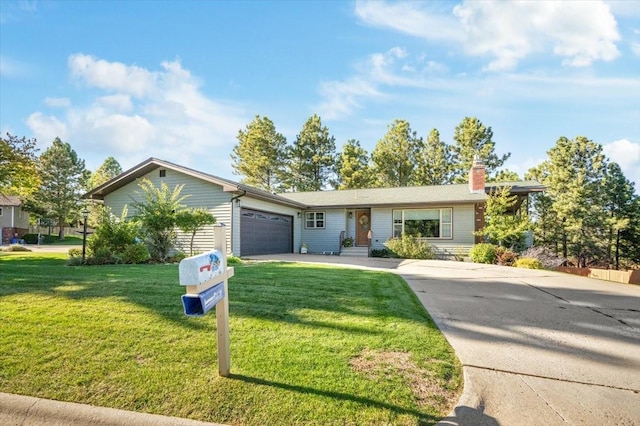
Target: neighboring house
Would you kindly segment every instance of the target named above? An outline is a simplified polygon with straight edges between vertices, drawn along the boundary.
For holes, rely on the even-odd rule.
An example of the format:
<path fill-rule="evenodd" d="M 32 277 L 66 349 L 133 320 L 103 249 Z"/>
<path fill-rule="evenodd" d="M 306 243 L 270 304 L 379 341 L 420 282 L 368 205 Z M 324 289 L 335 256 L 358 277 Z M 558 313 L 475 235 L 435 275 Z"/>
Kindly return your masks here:
<path fill-rule="evenodd" d="M 29 213 L 22 210 L 22 202 L 18 196 L 10 196 L 0 195 L 0 224 L 1 244 L 9 244 L 15 232 L 21 238 L 29 231 Z"/>
<path fill-rule="evenodd" d="M 203 207 L 216 216 L 217 222 L 226 224 L 229 252 L 239 256 L 298 252 L 303 242 L 311 253 L 341 253 L 341 240 L 352 237 L 356 247 L 366 248 L 358 254 L 367 255 L 369 248 L 382 249 L 386 240 L 404 232 L 419 233 L 442 254 L 453 254 L 454 250 L 470 248 L 478 239 L 473 232 L 482 228 L 484 221 L 484 206 L 490 186 L 485 185 L 485 170 L 482 164 L 476 163 L 470 172 L 470 184 L 309 192 L 274 194 L 158 159 L 151 158 L 85 194 L 85 198 L 103 201 L 118 217 L 127 204 L 129 217 L 135 214 L 131 205 L 132 199 L 141 199 L 137 179 L 147 178 L 157 186 L 164 182 L 172 189 L 179 184 L 185 184 L 180 195 L 190 195 L 182 202 L 189 207 Z M 524 203 L 529 193 L 544 190 L 538 182 L 513 182 L 508 184 Z M 195 250 L 208 250 L 213 248 L 213 229 L 206 227 L 196 235 Z"/>

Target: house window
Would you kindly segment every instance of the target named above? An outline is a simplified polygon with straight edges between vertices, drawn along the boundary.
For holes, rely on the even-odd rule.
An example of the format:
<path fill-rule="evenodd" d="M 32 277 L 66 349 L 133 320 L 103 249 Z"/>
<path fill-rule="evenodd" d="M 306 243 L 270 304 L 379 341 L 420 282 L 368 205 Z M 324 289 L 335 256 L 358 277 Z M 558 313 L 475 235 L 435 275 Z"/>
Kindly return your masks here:
<path fill-rule="evenodd" d="M 3 216 L 3 209 L 4 208 L 0 207 L 0 216 Z"/>
<path fill-rule="evenodd" d="M 165 169 L 161 169 L 160 171 L 159 169 L 159 177 L 166 177 L 166 171 Z"/>
<path fill-rule="evenodd" d="M 452 238 L 452 208 L 444 208 L 442 209 L 425 209 L 393 210 L 393 233 L 394 237 L 398 237 L 405 233 L 412 236 L 427 238 L 433 238 L 448 239 Z"/>
<path fill-rule="evenodd" d="M 305 228 L 312 229 L 317 229 L 325 227 L 325 212 L 305 212 Z"/>

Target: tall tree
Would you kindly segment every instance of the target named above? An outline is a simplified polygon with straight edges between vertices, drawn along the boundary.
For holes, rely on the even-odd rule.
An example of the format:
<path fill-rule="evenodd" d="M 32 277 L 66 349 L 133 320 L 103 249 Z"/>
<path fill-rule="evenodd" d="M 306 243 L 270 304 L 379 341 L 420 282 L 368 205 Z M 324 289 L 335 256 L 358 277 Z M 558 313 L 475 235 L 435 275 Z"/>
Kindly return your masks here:
<path fill-rule="evenodd" d="M 396 119 L 388 128 L 386 135 L 381 139 L 378 142 L 372 153 L 373 168 L 375 173 L 376 185 L 379 187 L 400 187 L 409 186 L 414 184 L 414 175 L 418 154 L 422 148 L 423 142 L 411 128 L 409 123 L 405 120 Z"/>
<path fill-rule="evenodd" d="M 320 191 L 330 183 L 331 174 L 334 169 L 336 155 L 335 138 L 329 134 L 328 128 L 322 125 L 320 117 L 315 114 L 307 120 L 288 153 L 288 163 L 289 171 L 288 188 L 297 191 Z"/>
<path fill-rule="evenodd" d="M 38 172 L 41 177 L 41 185 L 35 196 L 36 203 L 42 208 L 45 213 L 46 217 L 56 219 L 59 227 L 59 239 L 64 239 L 64 225 L 79 218 L 79 202 L 82 190 L 86 185 L 87 173 L 84 160 L 80 159 L 70 145 L 56 138 L 48 149 L 39 157 L 37 165 Z"/>
<path fill-rule="evenodd" d="M 248 124 L 244 130 L 240 130 L 237 135 L 238 143 L 234 147 L 231 155 L 234 174 L 243 176 L 241 182 L 269 192 L 275 192 L 281 188 L 283 183 L 286 153 L 286 138 L 281 134 L 277 132 L 274 123 L 267 117 L 261 117 L 257 115 L 252 122 Z"/>
<path fill-rule="evenodd" d="M 454 137 L 455 144 L 452 147 L 452 159 L 455 165 L 453 173 L 455 182 L 460 183 L 468 182 L 468 173 L 474 161 L 474 157 L 477 156 L 484 162 L 489 180 L 495 171 L 501 167 L 510 156 L 510 152 L 499 157 L 495 152 L 495 144 L 491 127 L 485 127 L 483 123 L 478 119 L 474 117 L 465 117 L 459 125 L 455 128 Z"/>
<path fill-rule="evenodd" d="M 625 177 L 620 167 L 617 163 L 613 162 L 608 164 L 604 184 L 605 209 L 607 216 L 606 225 L 608 229 L 607 236 L 607 257 L 617 270 L 620 266 L 621 249 L 625 253 L 627 248 L 624 230 L 631 226 L 631 221 L 634 215 L 633 209 L 635 204 L 634 184 Z M 637 245 L 640 240 L 640 238 L 635 240 Z"/>
<path fill-rule="evenodd" d="M 440 139 L 440 134 L 438 130 L 434 128 L 431 131 L 422 149 L 417 156 L 417 160 L 414 183 L 417 185 L 442 185 L 452 183 L 452 178 L 451 149 L 445 142 Z"/>
<path fill-rule="evenodd" d="M 606 221 L 602 185 L 606 169 L 606 160 L 602 150 L 602 146 L 584 137 L 578 137 L 572 140 L 562 136 L 548 152 L 548 160 L 541 164 L 537 173 L 541 178 L 542 183 L 547 187 L 547 194 L 552 200 L 551 209 L 557 222 L 555 226 L 559 231 L 559 244 L 563 258 L 574 257 L 580 266 L 587 266 L 590 262 L 604 257 L 604 248 L 602 242 L 606 240 L 606 232 L 603 226 Z"/>
<path fill-rule="evenodd" d="M 350 189 L 367 188 L 371 186 L 372 176 L 371 169 L 369 163 L 369 155 L 367 151 L 361 147 L 360 142 L 351 138 L 344 145 L 342 151 L 337 157 L 335 167 L 335 172 L 336 178 L 333 184 L 336 189 Z"/>
<path fill-rule="evenodd" d="M 88 183 L 89 189 L 91 189 L 103 184 L 104 183 L 119 175 L 123 172 L 122 168 L 118 161 L 113 157 L 110 156 L 101 164 L 91 176 Z"/>
<path fill-rule="evenodd" d="M 40 182 L 36 167 L 37 154 L 36 139 L 19 138 L 6 132 L 6 137 L 0 137 L 0 194 L 5 195 L 12 195 L 27 196 L 37 190 Z"/>
<path fill-rule="evenodd" d="M 508 169 L 504 169 L 497 172 L 495 176 L 491 177 L 488 181 L 497 182 L 516 182 L 521 180 L 518 174 Z"/>

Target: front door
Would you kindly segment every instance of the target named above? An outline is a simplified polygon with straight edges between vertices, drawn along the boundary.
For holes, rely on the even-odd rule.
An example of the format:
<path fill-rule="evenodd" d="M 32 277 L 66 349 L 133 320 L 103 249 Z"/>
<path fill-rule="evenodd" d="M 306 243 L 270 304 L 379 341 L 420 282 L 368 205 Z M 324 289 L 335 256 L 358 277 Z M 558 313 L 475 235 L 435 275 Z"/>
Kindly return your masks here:
<path fill-rule="evenodd" d="M 356 212 L 356 246 L 368 246 L 369 243 L 368 236 L 370 228 L 370 211 L 365 211 L 360 210 Z"/>

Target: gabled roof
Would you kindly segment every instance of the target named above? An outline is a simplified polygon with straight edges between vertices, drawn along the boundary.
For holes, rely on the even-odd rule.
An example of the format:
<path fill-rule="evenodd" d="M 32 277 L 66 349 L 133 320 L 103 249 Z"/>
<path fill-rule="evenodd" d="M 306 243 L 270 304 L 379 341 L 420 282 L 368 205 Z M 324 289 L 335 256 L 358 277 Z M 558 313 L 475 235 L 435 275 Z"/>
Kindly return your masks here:
<path fill-rule="evenodd" d="M 18 196 L 4 195 L 0 194 L 0 206 L 11 206 L 15 207 L 23 205 L 21 200 Z"/>
<path fill-rule="evenodd" d="M 81 198 L 103 200 L 106 195 L 144 176 L 154 170 L 161 168 L 173 170 L 218 185 L 222 187 L 223 191 L 234 193 L 239 196 L 250 195 L 253 197 L 299 208 L 304 208 L 305 206 L 293 201 L 268 192 L 212 175 L 166 161 L 154 158 L 149 158 L 112 179 L 84 194 Z"/>

